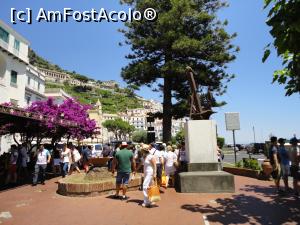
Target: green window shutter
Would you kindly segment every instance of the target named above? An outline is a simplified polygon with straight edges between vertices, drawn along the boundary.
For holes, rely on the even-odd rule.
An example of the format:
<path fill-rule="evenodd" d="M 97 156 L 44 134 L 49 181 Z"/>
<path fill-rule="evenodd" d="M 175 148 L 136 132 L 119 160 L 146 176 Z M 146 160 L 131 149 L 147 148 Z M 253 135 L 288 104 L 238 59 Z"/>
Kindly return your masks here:
<path fill-rule="evenodd" d="M 2 28 L 0 26 L 0 39 L 1 39 L 7 43 L 9 42 L 9 33 Z"/>
<path fill-rule="evenodd" d="M 20 47 L 20 42 L 19 41 L 15 39 L 14 44 L 14 48 L 19 51 Z"/>
<path fill-rule="evenodd" d="M 17 72 L 15 71 L 11 71 L 11 83 L 13 84 L 17 84 Z"/>

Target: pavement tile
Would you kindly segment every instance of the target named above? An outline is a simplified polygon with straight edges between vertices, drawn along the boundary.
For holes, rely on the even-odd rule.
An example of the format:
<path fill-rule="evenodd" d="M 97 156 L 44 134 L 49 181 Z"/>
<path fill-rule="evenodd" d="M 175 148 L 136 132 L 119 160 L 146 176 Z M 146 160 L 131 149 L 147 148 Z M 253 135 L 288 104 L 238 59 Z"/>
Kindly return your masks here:
<path fill-rule="evenodd" d="M 56 194 L 57 186 L 56 182 L 57 178 L 47 181 L 46 185 L 33 187 L 29 186 L 25 186 L 0 192 L 0 212 L 10 212 L 13 217 L 9 219 L 1 219 L 2 224 L 21 225 L 59 225 L 63 224 L 82 225 L 146 225 L 161 224 L 165 225 L 224 224 L 296 224 L 300 223 L 300 200 L 295 199 L 291 196 L 279 196 L 275 193 L 273 183 L 269 181 L 262 181 L 250 178 L 235 176 L 236 192 L 232 194 L 202 194 L 176 193 L 174 189 L 170 188 L 166 190 L 162 188 L 163 194 L 161 195 L 162 199 L 158 204 L 158 206 L 150 209 L 141 207 L 143 197 L 141 191 L 134 191 L 128 192 L 129 199 L 126 201 L 112 199 L 109 195 L 105 195 L 96 197 L 67 197 Z"/>

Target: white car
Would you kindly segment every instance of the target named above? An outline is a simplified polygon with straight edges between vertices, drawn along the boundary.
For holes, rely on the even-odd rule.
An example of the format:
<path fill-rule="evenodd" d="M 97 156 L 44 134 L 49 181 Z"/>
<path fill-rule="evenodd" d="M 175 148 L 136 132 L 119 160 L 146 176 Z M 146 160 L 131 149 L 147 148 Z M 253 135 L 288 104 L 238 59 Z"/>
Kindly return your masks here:
<path fill-rule="evenodd" d="M 102 156 L 103 146 L 101 143 L 96 143 L 94 144 L 88 144 L 88 146 L 92 146 L 93 147 L 92 150 L 92 155 L 93 159 L 95 157 L 100 157 Z"/>

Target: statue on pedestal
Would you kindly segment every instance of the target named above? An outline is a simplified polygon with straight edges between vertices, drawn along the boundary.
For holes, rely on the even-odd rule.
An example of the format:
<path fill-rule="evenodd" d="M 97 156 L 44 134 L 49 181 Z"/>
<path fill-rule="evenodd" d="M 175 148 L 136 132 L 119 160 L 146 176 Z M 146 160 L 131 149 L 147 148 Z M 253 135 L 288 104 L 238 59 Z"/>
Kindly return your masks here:
<path fill-rule="evenodd" d="M 202 94 L 201 93 L 200 98 L 198 92 L 197 94 L 198 86 L 194 78 L 194 74 L 192 69 L 191 67 L 187 67 L 186 69 L 186 73 L 190 84 L 191 89 L 190 104 L 190 118 L 193 120 L 208 120 L 213 113 L 215 113 L 212 109 L 212 104 L 215 100 L 213 96 L 209 90 L 209 87 L 206 94 Z"/>

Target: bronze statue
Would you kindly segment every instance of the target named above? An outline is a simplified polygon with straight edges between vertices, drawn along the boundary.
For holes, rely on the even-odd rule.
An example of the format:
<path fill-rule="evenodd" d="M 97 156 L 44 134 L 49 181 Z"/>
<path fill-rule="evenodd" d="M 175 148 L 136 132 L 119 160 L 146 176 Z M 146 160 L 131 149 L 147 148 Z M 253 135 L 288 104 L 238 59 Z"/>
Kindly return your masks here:
<path fill-rule="evenodd" d="M 193 120 L 208 120 L 213 113 L 216 113 L 210 108 L 212 108 L 212 104 L 214 100 L 213 96 L 212 95 L 209 90 L 209 88 L 206 94 L 201 94 L 199 99 L 199 96 L 197 92 L 198 86 L 194 78 L 194 74 L 192 68 L 187 66 L 186 70 L 186 74 L 187 74 L 191 89 L 190 104 L 190 118 Z"/>

